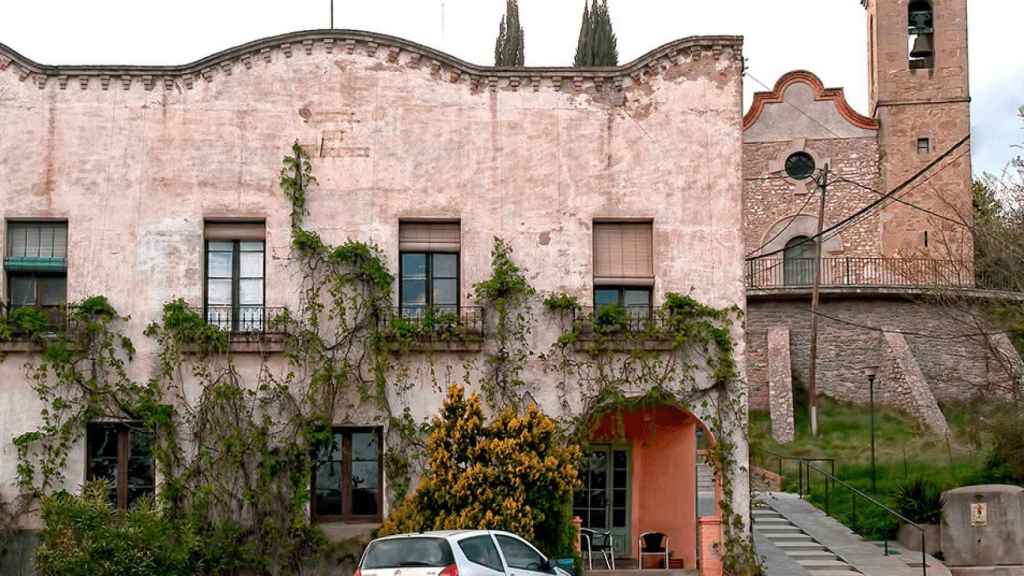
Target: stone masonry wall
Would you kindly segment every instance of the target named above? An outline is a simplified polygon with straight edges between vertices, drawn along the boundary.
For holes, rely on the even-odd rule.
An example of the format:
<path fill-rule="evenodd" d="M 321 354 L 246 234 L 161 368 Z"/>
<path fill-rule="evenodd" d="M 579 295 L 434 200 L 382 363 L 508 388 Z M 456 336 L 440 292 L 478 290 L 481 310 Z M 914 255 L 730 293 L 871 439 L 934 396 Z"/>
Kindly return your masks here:
<path fill-rule="evenodd" d="M 986 337 L 949 338 L 959 335 L 979 333 L 978 327 L 969 315 L 948 306 L 909 299 L 859 299 L 825 294 L 820 305 L 819 330 L 818 389 L 823 394 L 836 399 L 865 404 L 868 399 L 868 382 L 863 368 L 871 364 L 884 365 L 886 347 L 880 332 L 851 325 L 845 322 L 919 334 L 906 336 L 906 340 L 936 400 L 940 402 L 963 400 L 991 390 L 993 385 L 1006 386 L 1012 377 L 1004 362 L 994 354 Z M 768 301 L 754 300 L 748 303 L 747 325 L 748 375 L 751 407 L 765 409 L 769 406 L 768 366 L 768 330 L 783 325 L 789 328 L 794 383 L 806 388 L 809 357 L 810 307 L 809 298 Z M 884 385 L 876 388 L 879 401 L 893 405 L 898 399 L 889 397 Z"/>
<path fill-rule="evenodd" d="M 803 183 L 795 183 L 770 172 L 773 161 L 784 160 L 793 147 L 791 142 L 744 143 L 744 196 L 745 200 L 744 241 L 747 253 L 751 254 L 778 234 L 772 245 L 784 246 L 794 236 L 813 235 L 816 230 L 812 227 L 809 231 L 793 224 L 779 234 L 793 215 L 807 214 L 810 221 L 817 222 L 819 199 L 817 191 L 809 192 Z M 842 220 L 877 198 L 876 194 L 841 180 L 851 180 L 861 185 L 876 189 L 880 186 L 878 142 L 873 138 L 850 138 L 846 139 L 806 140 L 806 148 L 819 162 L 830 161 L 833 174 L 826 198 L 825 227 Z M 838 236 L 838 242 L 825 242 L 823 257 L 875 257 L 879 255 L 878 231 L 879 221 L 876 213 L 854 225 L 844 228 Z M 780 253 L 771 258 L 782 258 Z"/>

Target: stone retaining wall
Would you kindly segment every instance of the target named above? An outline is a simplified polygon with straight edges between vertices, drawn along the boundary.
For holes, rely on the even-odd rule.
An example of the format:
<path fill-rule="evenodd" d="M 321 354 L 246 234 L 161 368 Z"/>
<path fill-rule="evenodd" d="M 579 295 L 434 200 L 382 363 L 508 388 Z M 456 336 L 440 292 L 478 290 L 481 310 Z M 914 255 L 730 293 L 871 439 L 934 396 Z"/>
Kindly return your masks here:
<path fill-rule="evenodd" d="M 884 366 L 886 346 L 881 332 L 872 328 L 904 333 L 909 349 L 935 398 L 939 403 L 969 399 L 979 394 L 1008 389 L 1014 381 L 1013 371 L 985 336 L 959 336 L 983 332 L 975 318 L 960 307 L 910 298 L 860 298 L 824 296 L 820 306 L 819 329 L 818 390 L 824 395 L 844 401 L 866 404 L 868 400 L 868 382 L 863 368 L 871 364 Z M 751 299 L 748 304 L 747 323 L 747 371 L 752 409 L 769 408 L 769 330 L 785 326 L 789 331 L 793 381 L 800 386 L 806 386 L 809 360 L 810 323 L 810 305 L 809 298 L 790 300 Z M 881 381 L 875 391 L 881 403 L 899 405 L 899 401 Z"/>

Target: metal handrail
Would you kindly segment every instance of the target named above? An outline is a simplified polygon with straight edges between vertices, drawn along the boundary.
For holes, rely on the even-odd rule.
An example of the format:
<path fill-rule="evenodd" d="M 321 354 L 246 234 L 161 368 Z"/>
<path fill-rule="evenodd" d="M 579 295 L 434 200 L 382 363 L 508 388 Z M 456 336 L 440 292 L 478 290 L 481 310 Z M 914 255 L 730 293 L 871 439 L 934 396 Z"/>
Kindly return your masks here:
<path fill-rule="evenodd" d="M 911 526 L 918 530 L 921 534 L 922 574 L 927 575 L 927 566 L 925 546 L 926 540 L 924 528 L 876 499 L 837 477 L 835 473 L 835 460 L 831 458 L 812 458 L 787 456 L 768 450 L 759 451 L 779 460 L 779 475 L 783 477 L 783 463 L 787 461 L 797 461 L 799 468 L 798 494 L 803 500 L 805 493 L 803 489 L 807 489 L 806 495 L 812 495 L 811 478 L 811 471 L 817 472 L 822 475 L 825 481 L 825 509 L 826 515 L 831 516 L 831 501 L 837 483 L 851 492 L 851 501 L 854 529 L 856 525 L 856 497 L 861 497 L 878 507 L 890 515 Z M 884 556 L 889 556 L 888 536 L 883 533 L 883 552 Z M 815 465 L 816 462 L 829 462 L 831 471 L 827 471 Z M 753 461 L 753 450 L 750 457 Z"/>
<path fill-rule="evenodd" d="M 804 466 L 821 474 L 826 478 L 826 487 L 830 479 L 834 488 L 836 482 L 850 491 L 852 495 L 858 496 L 866 500 L 902 522 L 918 530 L 921 537 L 921 567 L 923 576 L 927 576 L 926 532 L 924 528 L 876 499 L 830 473 L 815 466 L 809 462 L 804 462 Z M 884 555 L 889 556 L 888 543 L 888 537 L 883 534 Z M 856 513 L 855 498 L 851 498 L 854 516 L 854 523 L 856 523 Z M 826 494 L 826 499 L 830 498 Z"/>

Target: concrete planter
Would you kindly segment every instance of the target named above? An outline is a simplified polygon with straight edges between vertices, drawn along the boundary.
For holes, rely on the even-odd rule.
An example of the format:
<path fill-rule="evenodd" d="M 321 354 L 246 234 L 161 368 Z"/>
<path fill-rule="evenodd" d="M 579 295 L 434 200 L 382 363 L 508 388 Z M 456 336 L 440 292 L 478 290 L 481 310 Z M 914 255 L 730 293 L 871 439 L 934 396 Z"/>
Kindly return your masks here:
<path fill-rule="evenodd" d="M 901 546 L 908 550 L 916 551 L 920 551 L 921 547 L 921 542 L 920 531 L 908 524 L 900 523 L 897 536 L 897 539 Z M 941 526 L 937 524 L 926 524 L 921 525 L 925 530 L 925 553 L 933 555 L 941 550 Z"/>

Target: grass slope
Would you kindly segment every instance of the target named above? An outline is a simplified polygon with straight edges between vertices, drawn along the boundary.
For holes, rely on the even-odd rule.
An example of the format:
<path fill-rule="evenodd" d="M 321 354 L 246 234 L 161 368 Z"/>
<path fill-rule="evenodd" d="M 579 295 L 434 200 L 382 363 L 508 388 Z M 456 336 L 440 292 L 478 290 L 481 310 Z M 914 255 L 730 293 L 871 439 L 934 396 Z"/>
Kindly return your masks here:
<path fill-rule="evenodd" d="M 972 419 L 966 409 L 947 409 L 954 435 L 950 442 L 922 429 L 910 418 L 894 410 L 876 408 L 876 447 L 877 477 L 876 492 L 871 493 L 870 438 L 870 412 L 868 407 L 849 405 L 822 398 L 818 406 L 819 436 L 811 437 L 806 406 L 801 402 L 796 408 L 796 440 L 781 446 L 771 439 L 769 414 L 762 411 L 752 411 L 750 417 L 750 441 L 755 464 L 778 473 L 779 461 L 768 452 L 792 457 L 835 459 L 836 476 L 893 508 L 895 490 L 915 477 L 928 478 L 943 490 L 983 480 L 984 458 L 963 439 L 964 431 Z M 864 536 L 875 538 L 894 535 L 897 525 L 896 520 L 877 507 L 859 498 L 854 498 L 849 490 L 838 485 L 829 490 L 829 511 L 834 517 Z M 823 509 L 827 508 L 824 477 L 811 471 L 811 501 Z M 787 490 L 797 492 L 798 463 L 786 461 L 783 466 Z M 826 462 L 817 467 L 828 470 Z"/>

